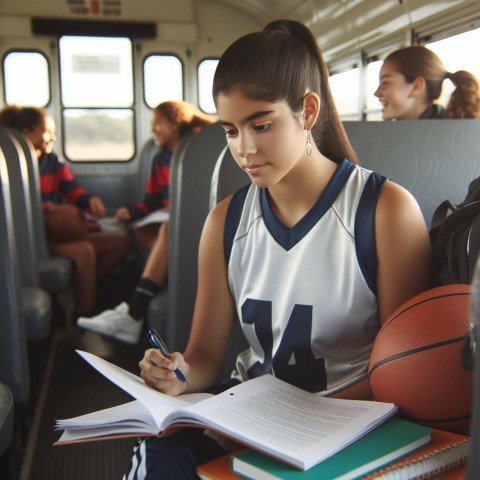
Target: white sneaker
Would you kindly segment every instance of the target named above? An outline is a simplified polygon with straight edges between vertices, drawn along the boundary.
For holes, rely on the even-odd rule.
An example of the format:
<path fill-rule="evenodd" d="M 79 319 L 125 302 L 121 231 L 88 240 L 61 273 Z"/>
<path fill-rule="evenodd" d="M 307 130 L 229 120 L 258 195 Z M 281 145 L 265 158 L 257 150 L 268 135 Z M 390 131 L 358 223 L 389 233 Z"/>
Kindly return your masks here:
<path fill-rule="evenodd" d="M 129 315 L 129 308 L 127 303 L 123 302 L 112 310 L 107 310 L 98 315 L 91 318 L 83 317 L 79 317 L 77 321 L 77 325 L 87 330 L 97 332 L 105 335 L 110 336 L 127 343 L 136 344 L 139 339 L 143 323 L 143 321 L 137 321 Z"/>

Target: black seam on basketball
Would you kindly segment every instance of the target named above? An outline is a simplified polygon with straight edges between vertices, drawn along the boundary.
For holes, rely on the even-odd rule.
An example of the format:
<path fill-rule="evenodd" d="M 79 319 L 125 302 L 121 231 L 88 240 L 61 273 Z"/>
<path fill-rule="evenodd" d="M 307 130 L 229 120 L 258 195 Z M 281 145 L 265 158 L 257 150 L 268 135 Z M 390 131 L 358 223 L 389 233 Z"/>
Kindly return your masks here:
<path fill-rule="evenodd" d="M 370 370 L 368 377 L 370 378 L 374 370 L 379 367 L 388 362 L 396 360 L 403 357 L 418 353 L 422 351 L 429 350 L 435 348 L 437 348 L 454 343 L 463 342 L 465 337 L 463 336 L 441 342 L 436 343 L 410 350 L 390 356 L 376 363 Z"/>
<path fill-rule="evenodd" d="M 427 423 L 432 424 L 448 423 L 459 422 L 469 420 L 471 419 L 471 415 L 467 415 L 459 417 L 448 418 L 442 419 L 426 419 L 415 417 L 409 415 L 408 418 L 413 421 L 419 423 L 423 423 L 423 424 Z"/>
<path fill-rule="evenodd" d="M 459 293 L 441 294 L 440 294 L 434 297 L 430 297 L 426 299 L 416 303 L 401 311 L 398 314 L 391 318 L 389 322 L 385 324 L 382 328 L 384 330 L 393 323 L 393 321 L 406 312 L 415 307 L 424 303 L 426 303 L 435 300 L 439 298 L 444 298 L 456 296 L 462 295 L 460 296 L 468 296 L 471 294 L 468 292 L 457 292 Z"/>

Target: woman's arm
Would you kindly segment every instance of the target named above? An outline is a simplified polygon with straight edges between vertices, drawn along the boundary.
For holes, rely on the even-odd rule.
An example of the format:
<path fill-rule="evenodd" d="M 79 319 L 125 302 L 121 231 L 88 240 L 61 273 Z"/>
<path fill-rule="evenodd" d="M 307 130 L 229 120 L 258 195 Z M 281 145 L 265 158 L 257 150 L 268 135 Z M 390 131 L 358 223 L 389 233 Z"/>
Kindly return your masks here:
<path fill-rule="evenodd" d="M 90 198 L 89 203 L 90 211 L 94 218 L 99 219 L 104 217 L 107 213 L 107 209 L 102 200 L 99 196 L 95 195 L 94 195 Z"/>
<path fill-rule="evenodd" d="M 389 181 L 383 187 L 377 207 L 375 221 L 378 264 L 377 279 L 377 289 L 379 316 L 382 325 L 396 308 L 413 296 L 428 289 L 430 284 L 430 274 L 431 254 L 429 237 L 423 216 L 416 201 L 410 193 L 401 187 Z M 359 382 L 331 396 L 334 397 L 352 399 L 371 399 L 372 395 L 367 377 Z"/>
<path fill-rule="evenodd" d="M 217 379 L 222 369 L 230 335 L 233 329 L 235 320 L 235 304 L 229 287 L 226 261 L 224 251 L 224 231 L 226 212 L 230 202 L 229 198 L 219 204 L 208 217 L 201 237 L 199 253 L 199 271 L 197 295 L 191 333 L 185 353 L 185 357 L 194 373 L 193 378 L 198 377 L 199 384 L 192 385 L 195 390 L 203 390 L 213 385 Z"/>
<path fill-rule="evenodd" d="M 172 371 L 177 367 L 187 376 L 189 391 L 202 391 L 212 386 L 218 378 L 222 368 L 230 334 L 234 326 L 235 312 L 234 302 L 228 285 L 226 264 L 223 247 L 223 234 L 226 212 L 230 199 L 226 199 L 211 212 L 206 221 L 200 240 L 198 274 L 198 286 L 190 338 L 184 355 L 177 352 L 172 354 L 169 360 L 161 356 L 159 352 L 153 349 L 147 350 L 140 364 L 142 378 L 152 387 L 172 395 L 177 395 L 186 391 L 187 387 L 177 380 Z"/>
<path fill-rule="evenodd" d="M 375 222 L 378 265 L 377 276 L 377 290 L 379 317 L 382 325 L 398 306 L 419 293 L 430 288 L 431 276 L 431 247 L 427 228 L 422 214 L 417 202 L 409 192 L 395 183 L 389 181 L 383 186 L 376 211 Z"/>

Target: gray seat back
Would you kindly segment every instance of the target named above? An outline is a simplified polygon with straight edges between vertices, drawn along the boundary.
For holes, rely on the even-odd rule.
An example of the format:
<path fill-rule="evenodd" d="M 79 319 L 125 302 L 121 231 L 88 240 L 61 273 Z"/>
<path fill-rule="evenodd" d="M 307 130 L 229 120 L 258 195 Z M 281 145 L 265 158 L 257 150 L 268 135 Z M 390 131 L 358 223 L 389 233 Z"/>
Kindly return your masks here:
<path fill-rule="evenodd" d="M 33 229 L 32 209 L 28 179 L 28 172 L 27 163 L 23 149 L 11 130 L 6 128 L 0 128 L 0 147 L 3 152 L 6 163 L 9 179 L 14 235 L 18 254 L 17 258 L 19 269 L 19 274 L 21 289 L 21 296 L 28 340 L 37 340 L 42 339 L 49 335 L 51 327 L 51 318 L 52 312 L 51 299 L 47 292 L 40 287 L 37 252 L 35 245 L 35 233 Z"/>
<path fill-rule="evenodd" d="M 211 181 L 210 209 L 213 209 L 217 203 L 242 187 L 251 183 L 250 178 L 235 162 L 228 147 L 225 147 L 218 158 Z M 229 342 L 221 376 L 226 377 L 230 376 L 235 367 L 235 362 L 237 357 L 240 352 L 248 347 L 248 343 L 245 338 L 241 329 L 240 325 L 237 321 Z"/>
<path fill-rule="evenodd" d="M 0 276 L 2 280 L 2 288 L 0 288 L 0 303 L 2 310 L 2 318 L 0 324 L 0 381 L 9 387 L 15 401 L 19 403 L 26 403 L 30 393 L 30 380 L 25 331 L 20 288 L 20 282 L 17 261 L 17 252 L 13 224 L 13 215 L 10 196 L 10 189 L 7 166 L 3 152 L 0 148 L 0 248 L 2 253 L 0 257 Z"/>
<path fill-rule="evenodd" d="M 33 228 L 36 234 L 35 244 L 38 257 L 44 257 L 48 256 L 48 251 L 45 227 L 43 219 L 41 196 L 39 186 L 39 169 L 37 157 L 32 143 L 23 133 L 15 129 L 12 129 L 8 132 L 16 138 L 24 154 L 26 167 L 28 188 L 32 214 Z M 36 214 L 39 210 L 42 214 L 40 217 Z"/>
<path fill-rule="evenodd" d="M 233 193 L 245 185 L 250 183 L 250 180 L 248 176 L 237 164 L 233 158 L 227 145 L 222 151 L 217 160 L 213 174 L 211 183 L 210 210 L 220 201 L 229 195 Z"/>
<path fill-rule="evenodd" d="M 33 145 L 25 135 L 16 129 L 12 129 L 8 132 L 13 135 L 18 142 L 23 151 L 26 163 L 28 188 L 29 189 L 28 200 L 30 202 L 32 227 L 35 234 L 33 238 L 34 247 L 36 251 L 37 263 L 37 270 L 39 275 L 40 285 L 50 293 L 56 293 L 63 292 L 72 284 L 73 266 L 71 260 L 64 257 L 54 256 L 50 256 L 47 244 L 47 240 L 41 196 L 39 185 L 39 165 Z"/>
<path fill-rule="evenodd" d="M 209 211 L 211 179 L 218 156 L 225 146 L 225 140 L 218 125 L 214 124 L 206 127 L 199 133 L 192 136 L 182 151 L 177 151 L 172 159 L 170 197 L 169 256 L 168 304 L 166 328 L 166 336 L 172 349 L 183 351 L 188 340 L 193 312 L 197 286 L 197 267 L 199 240 L 204 223 Z"/>
<path fill-rule="evenodd" d="M 14 218 L 15 237 L 20 255 L 19 261 L 20 277 L 21 284 L 34 287 L 39 286 L 39 276 L 37 268 L 37 254 L 34 241 L 33 219 L 28 180 L 28 170 L 27 163 L 23 149 L 14 134 L 12 129 L 0 128 L 0 146 L 4 152 L 7 165 L 10 182 L 12 198 L 12 206 Z"/>
<path fill-rule="evenodd" d="M 139 166 L 137 189 L 136 202 L 143 198 L 147 181 L 149 176 L 151 172 L 152 161 L 155 156 L 160 150 L 158 146 L 154 142 L 153 137 L 145 142 L 141 150 L 139 158 Z"/>
<path fill-rule="evenodd" d="M 156 294 L 150 303 L 146 315 L 146 320 L 149 328 L 153 328 L 162 335 L 166 337 L 167 313 L 167 302 L 168 300 L 167 289 L 164 289 Z M 144 147 L 142 155 L 149 166 L 148 171 L 146 169 L 144 184 L 145 184 L 149 173 L 151 169 L 151 165 L 153 158 L 159 150 L 151 139 Z M 177 163 L 177 159 L 182 157 L 187 146 L 191 140 L 192 134 L 188 134 L 183 136 L 172 156 L 171 163 L 172 166 Z M 170 243 L 169 248 L 169 256 L 173 255 L 171 251 L 175 249 L 175 246 Z M 170 203 L 171 205 L 172 183 L 172 179 L 170 179 Z M 171 221 L 172 214 L 170 211 L 170 219 L 169 226 L 176 223 Z M 169 285 L 173 283 L 170 280 L 171 275 L 169 274 Z M 171 233 L 169 235 L 171 239 Z"/>
<path fill-rule="evenodd" d="M 344 122 L 347 134 L 360 160 L 361 165 L 385 175 L 411 192 L 417 200 L 429 227 L 433 213 L 438 205 L 446 199 L 458 204 L 465 196 L 470 182 L 480 175 L 480 120 L 413 120 L 411 121 L 381 122 Z"/>

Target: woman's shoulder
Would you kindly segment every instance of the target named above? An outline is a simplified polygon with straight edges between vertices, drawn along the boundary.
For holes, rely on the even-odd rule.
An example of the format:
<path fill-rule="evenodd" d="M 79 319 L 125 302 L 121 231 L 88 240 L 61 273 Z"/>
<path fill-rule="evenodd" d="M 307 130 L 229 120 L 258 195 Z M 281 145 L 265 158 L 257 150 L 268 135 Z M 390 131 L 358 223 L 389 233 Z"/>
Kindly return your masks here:
<path fill-rule="evenodd" d="M 395 216 L 403 212 L 412 212 L 416 216 L 421 215 L 421 211 L 417 201 L 411 193 L 405 188 L 388 177 L 380 173 L 365 168 L 360 165 L 356 164 L 354 170 L 357 176 L 361 178 L 361 182 L 364 186 L 362 192 L 364 192 L 367 184 L 370 189 L 374 189 L 378 192 L 377 211 L 377 216 L 383 216 L 393 222 L 395 221 Z"/>
<path fill-rule="evenodd" d="M 238 221 L 241 215 L 248 194 L 256 190 L 252 183 L 241 188 L 234 193 L 229 195 L 218 202 L 209 214 L 210 221 L 219 222 L 223 225 L 225 225 L 226 221 Z"/>
<path fill-rule="evenodd" d="M 414 223 L 419 222 L 424 226 L 424 219 L 419 205 L 412 193 L 402 186 L 390 180 L 384 183 L 378 202 L 376 217 L 378 223 L 388 226 L 385 228 L 393 228 L 396 224 L 405 225 L 410 222 Z"/>

